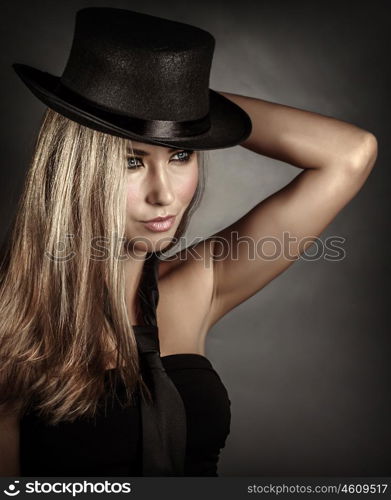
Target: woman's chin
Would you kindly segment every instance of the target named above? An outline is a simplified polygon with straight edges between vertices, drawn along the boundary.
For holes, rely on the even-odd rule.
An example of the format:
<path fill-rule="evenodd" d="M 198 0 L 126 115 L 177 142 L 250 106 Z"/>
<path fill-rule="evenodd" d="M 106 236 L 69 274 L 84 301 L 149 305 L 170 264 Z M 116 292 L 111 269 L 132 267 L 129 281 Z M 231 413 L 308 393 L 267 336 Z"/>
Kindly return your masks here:
<path fill-rule="evenodd" d="M 128 249 L 137 254 L 140 255 L 147 253 L 156 252 L 161 252 L 167 250 L 172 247 L 176 243 L 176 239 L 174 238 L 175 230 L 171 231 L 168 231 L 164 233 L 156 233 L 149 235 L 143 236 L 139 235 L 127 239 L 126 245 Z"/>

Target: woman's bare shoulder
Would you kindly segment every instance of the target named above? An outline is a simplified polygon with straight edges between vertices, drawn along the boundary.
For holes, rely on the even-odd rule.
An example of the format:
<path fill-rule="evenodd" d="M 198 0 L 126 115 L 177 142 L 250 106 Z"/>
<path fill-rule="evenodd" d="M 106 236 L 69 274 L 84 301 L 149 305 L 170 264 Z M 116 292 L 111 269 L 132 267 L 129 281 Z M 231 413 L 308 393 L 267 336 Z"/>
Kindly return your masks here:
<path fill-rule="evenodd" d="M 198 350 L 202 351 L 202 340 L 208 331 L 208 318 L 213 295 L 213 268 L 211 264 L 211 244 L 210 240 L 205 240 L 181 251 L 169 260 L 159 262 L 159 298 L 158 315 L 163 347 L 167 347 L 166 351 L 192 352 Z"/>
<path fill-rule="evenodd" d="M 180 276 L 195 270 L 206 269 L 206 271 L 210 270 L 212 262 L 211 258 L 213 247 L 213 239 L 205 239 L 180 251 L 166 259 L 160 259 L 158 272 L 159 280 L 163 279 L 169 275 L 175 275 L 180 280 Z"/>

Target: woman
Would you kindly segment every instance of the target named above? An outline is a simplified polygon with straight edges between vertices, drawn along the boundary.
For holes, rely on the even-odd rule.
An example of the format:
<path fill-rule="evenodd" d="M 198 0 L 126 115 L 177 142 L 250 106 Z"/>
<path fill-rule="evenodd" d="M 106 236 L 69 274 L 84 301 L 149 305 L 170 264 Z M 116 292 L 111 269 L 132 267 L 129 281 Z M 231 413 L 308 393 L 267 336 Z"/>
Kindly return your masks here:
<path fill-rule="evenodd" d="M 32 92 L 49 107 L 42 125 L 2 273 L 0 293 L 1 416 L 0 475 L 125 475 L 217 475 L 218 458 L 230 430 L 230 400 L 221 380 L 204 354 L 207 331 L 225 314 L 263 288 L 288 267 L 362 187 L 376 160 L 377 146 L 373 134 L 343 121 L 262 100 L 208 89 L 209 73 L 214 44 L 211 34 L 185 24 L 119 9 L 87 8 L 78 12 L 72 51 L 61 79 L 20 64 L 13 67 Z M 165 260 L 159 258 L 183 235 L 190 217 L 200 200 L 203 186 L 203 151 L 239 145 L 264 155 L 290 163 L 305 170 L 294 180 L 225 229 Z M 255 245 L 266 238 L 283 243 L 286 232 L 290 238 L 289 251 L 275 259 L 249 258 L 248 249 L 237 241 L 244 236 Z M 170 216 L 167 222 L 147 222 L 158 217 Z M 267 256 L 275 249 L 273 245 L 261 247 Z"/>

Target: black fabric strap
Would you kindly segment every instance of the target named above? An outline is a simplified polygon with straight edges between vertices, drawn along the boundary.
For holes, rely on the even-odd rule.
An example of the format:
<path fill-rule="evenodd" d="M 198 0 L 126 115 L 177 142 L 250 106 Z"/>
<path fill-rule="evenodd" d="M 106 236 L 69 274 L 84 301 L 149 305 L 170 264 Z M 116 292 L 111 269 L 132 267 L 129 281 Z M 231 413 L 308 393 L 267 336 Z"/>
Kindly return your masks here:
<path fill-rule="evenodd" d="M 142 438 L 143 452 L 143 476 L 184 476 L 187 425 L 185 408 L 181 397 L 174 384 L 166 372 L 161 362 L 156 312 L 159 297 L 158 286 L 158 257 L 154 254 L 150 254 L 144 265 L 143 274 L 139 289 L 139 296 L 142 310 L 144 325 L 135 327 L 136 339 L 140 356 L 143 378 L 151 392 L 154 404 L 149 403 L 142 395 L 141 399 Z"/>

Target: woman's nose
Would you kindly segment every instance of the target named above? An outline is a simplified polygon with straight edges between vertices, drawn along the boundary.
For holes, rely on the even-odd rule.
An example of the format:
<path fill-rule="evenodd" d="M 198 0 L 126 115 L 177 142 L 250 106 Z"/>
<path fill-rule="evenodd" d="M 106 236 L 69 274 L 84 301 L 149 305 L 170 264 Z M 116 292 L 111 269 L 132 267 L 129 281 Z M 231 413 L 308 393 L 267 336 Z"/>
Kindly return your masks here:
<path fill-rule="evenodd" d="M 147 197 L 149 203 L 154 204 L 168 205 L 172 203 L 174 199 L 173 187 L 168 175 L 164 168 L 160 168 L 155 170 L 148 180 L 149 184 L 148 187 Z"/>

